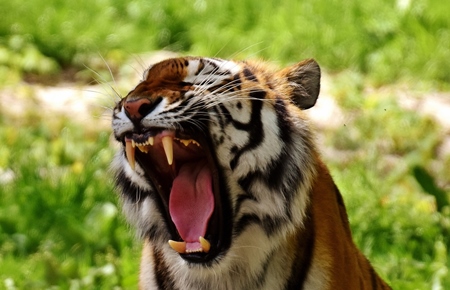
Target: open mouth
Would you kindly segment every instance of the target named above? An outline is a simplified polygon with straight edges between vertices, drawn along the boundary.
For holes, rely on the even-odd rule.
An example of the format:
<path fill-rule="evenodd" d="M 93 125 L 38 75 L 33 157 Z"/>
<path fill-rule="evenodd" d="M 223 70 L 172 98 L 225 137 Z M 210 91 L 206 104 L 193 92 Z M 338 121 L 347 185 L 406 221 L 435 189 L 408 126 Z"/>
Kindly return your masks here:
<path fill-rule="evenodd" d="M 134 170 L 136 161 L 153 184 L 158 194 L 162 212 L 166 220 L 172 239 L 168 241 L 169 245 L 185 259 L 194 262 L 205 262 L 217 256 L 229 242 L 225 241 L 224 217 L 223 206 L 225 202 L 219 194 L 221 190 L 219 172 L 208 142 L 205 137 L 195 137 L 176 131 L 160 129 L 151 129 L 141 133 L 127 133 L 124 139 L 126 154 L 130 167 Z"/>

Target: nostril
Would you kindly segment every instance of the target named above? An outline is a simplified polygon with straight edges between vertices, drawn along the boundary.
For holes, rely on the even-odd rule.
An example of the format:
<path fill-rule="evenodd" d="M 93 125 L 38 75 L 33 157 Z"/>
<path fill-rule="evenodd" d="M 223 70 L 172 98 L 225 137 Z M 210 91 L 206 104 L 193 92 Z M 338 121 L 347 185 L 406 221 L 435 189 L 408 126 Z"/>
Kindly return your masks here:
<path fill-rule="evenodd" d="M 151 111 L 153 111 L 158 104 L 162 101 L 162 97 L 159 97 L 154 100 L 152 100 L 145 98 L 131 100 L 127 100 L 124 105 L 125 110 L 128 116 L 132 119 L 141 119 L 148 115 Z"/>

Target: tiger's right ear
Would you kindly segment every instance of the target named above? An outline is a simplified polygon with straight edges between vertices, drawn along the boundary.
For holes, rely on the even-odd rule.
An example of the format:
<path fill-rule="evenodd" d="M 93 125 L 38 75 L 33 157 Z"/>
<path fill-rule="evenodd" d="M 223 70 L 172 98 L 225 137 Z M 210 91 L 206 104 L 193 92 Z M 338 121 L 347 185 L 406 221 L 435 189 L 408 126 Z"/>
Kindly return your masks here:
<path fill-rule="evenodd" d="M 308 59 L 283 70 L 282 69 L 282 74 L 284 74 L 288 81 L 290 86 L 292 86 L 292 92 L 291 101 L 297 106 L 303 110 L 309 109 L 314 106 L 318 97 L 320 89 L 320 78 L 321 74 L 319 65 L 317 63 L 314 59 Z"/>

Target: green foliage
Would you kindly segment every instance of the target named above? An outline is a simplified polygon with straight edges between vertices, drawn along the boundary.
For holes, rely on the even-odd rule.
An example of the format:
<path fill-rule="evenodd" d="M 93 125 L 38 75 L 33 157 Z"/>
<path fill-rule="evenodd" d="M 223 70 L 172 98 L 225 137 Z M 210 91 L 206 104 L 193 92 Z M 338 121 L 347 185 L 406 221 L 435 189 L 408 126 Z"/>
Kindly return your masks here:
<path fill-rule="evenodd" d="M 415 166 L 413 169 L 414 176 L 424 191 L 428 193 L 433 196 L 436 200 L 437 209 L 439 212 L 443 212 L 444 208 L 450 206 L 449 201 L 447 196 L 445 192 L 437 186 L 434 178 L 421 166 Z"/>
<path fill-rule="evenodd" d="M 0 11 L 7 11 L 0 21 L 0 43 L 7 43 L 11 38 L 18 37 L 26 41 L 27 46 L 37 49 L 39 54 L 55 61 L 61 66 L 74 65 L 82 69 L 84 64 L 99 69 L 92 64 L 99 53 L 112 62 L 123 61 L 125 55 L 157 49 L 166 49 L 195 54 L 242 58 L 257 57 L 276 59 L 284 64 L 313 56 L 325 67 L 334 70 L 351 68 L 368 75 L 377 83 L 389 83 L 402 78 L 417 78 L 445 83 L 450 81 L 447 69 L 450 65 L 450 20 L 445 12 L 450 11 L 450 2 L 434 0 L 400 1 L 359 1 L 353 0 L 337 1 L 317 0 L 299 1 L 257 1 L 253 0 L 239 1 L 210 1 L 206 0 L 188 1 L 177 0 L 163 1 L 146 0 L 124 1 L 94 0 L 70 1 L 51 0 L 47 1 L 34 1 L 25 5 L 15 0 L 5 0 L 0 3 Z"/>
<path fill-rule="evenodd" d="M 51 121 L 42 118 L 22 119 L 23 125 L 19 131 L 7 119 L 0 123 L 0 143 L 7 146 L 0 168 L 8 168 L 9 175 L 1 171 L 0 203 L 0 285 L 12 284 L 21 289 L 46 289 L 58 285 L 64 288 L 79 289 L 111 289 L 115 286 L 129 287 L 136 284 L 136 275 L 126 275 L 126 270 L 136 273 L 139 251 L 117 207 L 117 199 L 114 193 L 108 171 L 109 164 L 113 153 L 109 145 L 109 133 L 105 132 L 92 133 L 61 118 Z"/>
<path fill-rule="evenodd" d="M 344 99 L 353 116 L 346 125 L 328 136 L 327 144 L 342 153 L 343 159 L 337 152 L 335 159 L 330 160 L 331 170 L 346 202 L 355 241 L 372 262 L 380 273 L 389 281 L 394 289 L 447 289 L 450 285 L 450 279 L 448 274 L 450 239 L 450 209 L 447 202 L 450 194 L 437 186 L 434 176 L 438 176 L 438 172 L 427 173 L 437 164 L 436 148 L 440 142 L 439 128 L 430 120 L 419 116 L 414 112 L 406 111 L 397 105 L 395 96 L 383 96 L 376 94 L 359 93 L 353 100 Z M 450 183 L 448 170 L 441 175 L 446 177 L 440 181 L 445 184 Z M 348 84 L 350 93 L 356 92 L 352 86 Z M 345 90 L 339 89 L 344 95 Z"/>

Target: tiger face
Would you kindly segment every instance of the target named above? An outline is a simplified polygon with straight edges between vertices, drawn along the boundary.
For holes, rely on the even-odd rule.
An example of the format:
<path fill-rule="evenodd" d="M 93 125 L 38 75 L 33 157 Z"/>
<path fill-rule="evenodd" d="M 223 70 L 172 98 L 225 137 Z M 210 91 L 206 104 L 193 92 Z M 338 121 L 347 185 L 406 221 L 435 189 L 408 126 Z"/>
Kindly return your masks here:
<path fill-rule="evenodd" d="M 292 286 L 303 285 L 308 278 L 311 285 L 327 285 L 327 266 L 320 267 L 315 263 L 312 249 L 298 250 L 305 242 L 310 243 L 313 225 L 311 198 L 319 163 L 310 129 L 302 111 L 313 106 L 319 94 L 320 82 L 320 68 L 314 60 L 307 60 L 280 71 L 274 71 L 259 63 L 239 62 L 210 58 L 184 57 L 166 60 L 152 66 L 145 72 L 143 80 L 125 97 L 118 102 L 113 112 L 112 126 L 115 139 L 122 145 L 113 162 L 117 187 L 121 193 L 124 211 L 130 222 L 134 224 L 145 243 L 141 264 L 140 285 L 142 289 L 287 289 Z M 324 276 L 323 282 L 313 282 Z M 302 258 L 305 266 L 298 262 Z"/>

